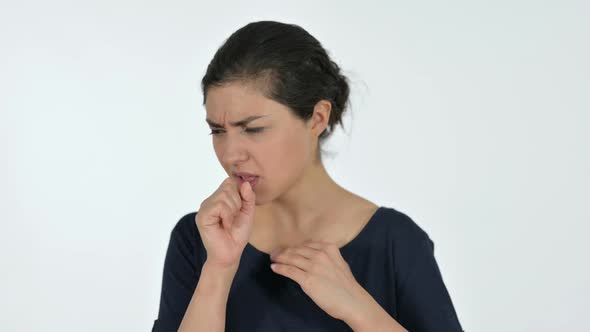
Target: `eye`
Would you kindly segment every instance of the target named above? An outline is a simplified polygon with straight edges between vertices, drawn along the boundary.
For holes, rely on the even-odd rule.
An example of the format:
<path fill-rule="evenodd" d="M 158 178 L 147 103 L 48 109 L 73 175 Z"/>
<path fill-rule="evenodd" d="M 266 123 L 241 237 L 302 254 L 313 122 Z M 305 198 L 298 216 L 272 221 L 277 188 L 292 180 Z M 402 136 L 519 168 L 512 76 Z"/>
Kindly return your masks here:
<path fill-rule="evenodd" d="M 215 135 L 220 133 L 222 131 L 218 130 L 214 130 L 214 129 L 208 134 L 211 135 Z"/>
<path fill-rule="evenodd" d="M 245 131 L 248 133 L 258 133 L 263 131 L 265 129 L 262 127 L 259 127 L 255 128 L 245 128 Z M 212 129 L 210 133 L 208 134 L 212 135 L 216 135 L 221 133 L 224 131 L 220 130 Z"/>
<path fill-rule="evenodd" d="M 264 129 L 263 127 L 260 127 L 256 128 L 246 128 L 245 131 L 249 133 L 258 133 L 263 131 Z"/>

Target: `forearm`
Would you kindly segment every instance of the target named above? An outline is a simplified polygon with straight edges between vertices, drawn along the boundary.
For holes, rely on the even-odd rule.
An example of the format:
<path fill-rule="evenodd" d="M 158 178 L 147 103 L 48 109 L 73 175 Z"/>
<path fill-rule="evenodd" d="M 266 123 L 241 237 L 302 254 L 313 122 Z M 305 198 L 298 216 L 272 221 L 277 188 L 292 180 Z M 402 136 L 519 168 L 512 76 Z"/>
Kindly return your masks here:
<path fill-rule="evenodd" d="M 200 332 L 209 331 L 213 332 L 217 331 L 221 332 L 225 331 L 226 309 L 229 292 L 237 269 L 237 265 L 232 267 L 225 268 L 209 265 L 206 261 L 202 268 L 200 278 L 194 293 L 186 311 L 178 331 L 181 332 Z"/>

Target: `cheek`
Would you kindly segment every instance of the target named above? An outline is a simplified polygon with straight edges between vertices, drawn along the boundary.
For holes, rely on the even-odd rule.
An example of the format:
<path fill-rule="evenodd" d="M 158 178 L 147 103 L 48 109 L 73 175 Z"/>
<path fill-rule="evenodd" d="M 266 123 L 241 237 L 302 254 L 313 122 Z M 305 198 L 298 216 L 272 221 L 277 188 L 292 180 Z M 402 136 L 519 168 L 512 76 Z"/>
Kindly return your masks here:
<path fill-rule="evenodd" d="M 308 147 L 304 140 L 302 139 L 300 134 L 294 133 L 290 135 L 286 135 L 279 137 L 272 141 L 264 152 L 265 157 L 269 167 L 271 167 L 274 175 L 283 178 L 289 178 L 298 175 L 307 163 L 309 154 Z"/>
<path fill-rule="evenodd" d="M 222 162 L 222 157 L 220 147 L 220 145 L 215 143 L 215 140 L 213 143 L 213 147 L 215 154 L 217 158 L 220 163 Z"/>

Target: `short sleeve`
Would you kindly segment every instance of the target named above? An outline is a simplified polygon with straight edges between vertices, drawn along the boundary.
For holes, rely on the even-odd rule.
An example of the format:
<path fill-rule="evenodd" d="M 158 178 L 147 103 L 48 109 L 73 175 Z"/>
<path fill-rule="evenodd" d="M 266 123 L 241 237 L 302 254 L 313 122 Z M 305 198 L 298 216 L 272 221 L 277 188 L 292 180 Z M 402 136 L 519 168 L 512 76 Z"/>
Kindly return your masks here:
<path fill-rule="evenodd" d="M 425 231 L 420 228 L 413 220 L 404 215 L 405 225 L 399 244 L 396 248 L 397 281 L 396 285 L 398 321 L 403 327 L 412 332 L 428 332 L 432 331 L 443 332 L 463 332 L 450 296 L 444 283 L 441 273 L 434 255 L 434 243 Z"/>
<path fill-rule="evenodd" d="M 151 332 L 176 332 L 180 324 L 197 285 L 203 261 L 202 256 L 198 254 L 196 242 L 198 232 L 194 223 L 196 213 L 192 212 L 182 217 L 177 223 L 171 232 L 164 263 L 158 317 L 154 322 Z"/>

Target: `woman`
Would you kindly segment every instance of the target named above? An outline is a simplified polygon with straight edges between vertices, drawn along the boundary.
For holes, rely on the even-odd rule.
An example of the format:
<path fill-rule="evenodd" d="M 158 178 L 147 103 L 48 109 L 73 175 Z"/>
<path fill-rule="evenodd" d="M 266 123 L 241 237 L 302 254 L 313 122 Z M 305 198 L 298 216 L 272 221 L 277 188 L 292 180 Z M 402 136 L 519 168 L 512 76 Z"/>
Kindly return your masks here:
<path fill-rule="evenodd" d="M 405 214 L 392 208 L 377 205 L 341 187 L 327 173 L 322 163 L 321 145 L 341 120 L 350 96 L 347 80 L 319 42 L 300 26 L 270 21 L 249 23 L 231 35 L 215 54 L 202 81 L 206 120 L 210 127 L 216 156 L 228 176 L 214 193 L 202 202 L 198 211 L 183 216 L 173 229 L 165 260 L 159 314 L 151 331 L 462 331 L 433 254 L 433 243 L 425 232 Z"/>

